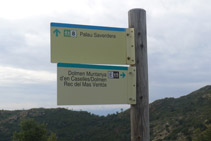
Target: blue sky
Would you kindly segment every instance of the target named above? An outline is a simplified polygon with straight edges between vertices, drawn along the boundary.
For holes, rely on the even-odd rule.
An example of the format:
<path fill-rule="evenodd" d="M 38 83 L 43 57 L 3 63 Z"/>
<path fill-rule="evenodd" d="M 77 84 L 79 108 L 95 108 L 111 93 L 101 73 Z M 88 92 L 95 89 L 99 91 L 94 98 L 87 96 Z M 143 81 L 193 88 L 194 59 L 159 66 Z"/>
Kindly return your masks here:
<path fill-rule="evenodd" d="M 50 22 L 55 22 L 90 25 L 117 27 L 128 27 L 128 10 L 135 8 L 142 8 L 146 10 L 147 14 L 147 23 L 149 82 L 150 102 L 166 97 L 180 97 L 211 83 L 211 48 L 211 17 L 210 0 L 118 0 L 114 1 L 110 0 L 79 0 L 75 1 L 71 0 L 32 0 L 8 0 L 1 1 L 0 8 L 0 90 L 0 109 L 6 109 L 10 110 L 17 109 L 25 109 L 42 107 L 51 108 L 57 107 L 56 102 L 56 64 L 50 63 Z M 102 105 L 98 106 L 95 105 L 91 106 L 69 106 L 66 108 L 77 110 L 87 110 L 98 114 L 112 112 L 117 110 L 129 108 L 129 105 Z"/>

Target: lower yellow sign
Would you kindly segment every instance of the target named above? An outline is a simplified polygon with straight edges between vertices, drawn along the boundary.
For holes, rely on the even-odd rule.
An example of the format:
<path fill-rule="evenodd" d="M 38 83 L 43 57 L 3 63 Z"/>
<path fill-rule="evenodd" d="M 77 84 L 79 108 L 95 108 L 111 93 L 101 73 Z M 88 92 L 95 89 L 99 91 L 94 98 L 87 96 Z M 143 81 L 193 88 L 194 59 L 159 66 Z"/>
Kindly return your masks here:
<path fill-rule="evenodd" d="M 76 64 L 58 63 L 57 70 L 57 101 L 58 105 L 78 105 L 111 104 L 136 104 L 136 71 L 135 67 L 117 66 L 90 65 L 86 64 Z"/>

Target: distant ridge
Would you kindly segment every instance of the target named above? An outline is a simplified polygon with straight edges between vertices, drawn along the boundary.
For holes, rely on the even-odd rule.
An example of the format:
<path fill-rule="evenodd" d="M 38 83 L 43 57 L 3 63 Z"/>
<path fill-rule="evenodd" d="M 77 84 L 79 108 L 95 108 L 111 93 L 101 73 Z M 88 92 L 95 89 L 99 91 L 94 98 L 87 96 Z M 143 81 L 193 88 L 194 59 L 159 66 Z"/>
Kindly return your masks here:
<path fill-rule="evenodd" d="M 32 118 L 41 123 L 46 123 L 48 130 L 52 131 L 56 133 L 59 141 L 106 141 L 126 141 L 130 140 L 130 121 L 129 110 L 119 113 L 111 114 L 107 116 L 100 116 L 94 115 L 84 111 L 77 112 L 61 108 L 53 109 L 46 109 L 41 108 L 37 109 L 23 110 L 10 111 L 4 110 L 0 110 L 0 141 L 10 141 L 12 136 L 13 132 L 19 130 L 19 124 L 22 119 Z M 150 132 L 152 141 L 200 141 L 201 136 L 210 131 L 211 125 L 211 85 L 208 85 L 187 95 L 177 98 L 166 98 L 159 100 L 157 100 L 150 104 Z"/>
<path fill-rule="evenodd" d="M 187 95 L 179 98 L 167 98 L 159 100 L 156 101 L 151 104 L 150 105 L 150 115 L 151 139 L 156 140 L 182 140 L 187 141 L 195 139 L 200 133 L 206 130 L 210 127 L 211 123 L 211 85 L 208 85 Z"/>

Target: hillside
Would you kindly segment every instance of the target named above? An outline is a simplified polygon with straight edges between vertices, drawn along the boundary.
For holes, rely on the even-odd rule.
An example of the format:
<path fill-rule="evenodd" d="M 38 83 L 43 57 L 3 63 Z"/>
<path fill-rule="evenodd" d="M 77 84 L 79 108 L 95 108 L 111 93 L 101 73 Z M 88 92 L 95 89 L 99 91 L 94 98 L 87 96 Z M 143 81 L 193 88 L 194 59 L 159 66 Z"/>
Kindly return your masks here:
<path fill-rule="evenodd" d="M 60 141 L 97 141 L 101 140 L 102 141 L 115 140 L 119 141 L 124 140 L 130 138 L 129 134 L 130 130 L 128 120 L 129 122 L 129 116 L 126 116 L 124 113 L 120 114 L 115 114 L 109 115 L 105 117 L 101 116 L 97 116 L 84 111 L 78 112 L 72 111 L 65 109 L 30 109 L 32 110 L 20 111 L 1 111 L 0 114 L 0 141 L 7 141 L 11 140 L 12 132 L 19 130 L 18 124 L 19 124 L 21 119 L 32 118 L 41 123 L 46 123 L 48 130 L 52 131 L 56 133 Z"/>
<path fill-rule="evenodd" d="M 190 141 L 195 138 L 199 134 L 208 128 L 211 124 L 211 86 L 206 86 L 190 94 L 176 99 L 174 98 L 167 98 L 160 100 L 158 100 L 150 104 L 150 123 L 151 135 L 151 139 L 156 140 L 186 140 Z"/>
<path fill-rule="evenodd" d="M 0 141 L 9 141 L 14 131 L 18 131 L 21 119 L 33 118 L 40 123 L 46 123 L 48 130 L 52 131 L 56 133 L 59 141 L 100 141 L 126 141 L 130 140 L 130 127 L 129 110 L 121 113 L 112 114 L 105 117 L 101 116 L 94 115 L 87 112 L 82 111 L 78 112 L 60 108 L 56 109 L 38 109 L 24 110 L 10 111 L 0 110 Z M 151 140 L 156 141 L 162 140 L 171 141 L 177 140 L 181 141 L 186 141 L 197 140 L 200 134 L 201 134 L 209 130 L 211 126 L 211 86 L 206 86 L 188 95 L 178 98 L 167 98 L 156 101 L 150 104 L 150 120 Z"/>

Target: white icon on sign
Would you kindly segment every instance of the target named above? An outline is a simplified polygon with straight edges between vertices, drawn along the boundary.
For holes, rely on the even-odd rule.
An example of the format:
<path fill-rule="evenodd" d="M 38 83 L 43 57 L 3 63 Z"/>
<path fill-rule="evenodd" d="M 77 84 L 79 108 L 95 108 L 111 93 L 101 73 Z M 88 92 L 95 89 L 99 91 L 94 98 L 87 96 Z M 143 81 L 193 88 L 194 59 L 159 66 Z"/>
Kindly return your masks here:
<path fill-rule="evenodd" d="M 117 71 L 109 71 L 108 74 L 108 78 L 113 79 L 119 79 L 119 72 Z"/>
<path fill-rule="evenodd" d="M 113 78 L 113 72 L 109 71 L 108 74 L 108 78 Z"/>
<path fill-rule="evenodd" d="M 77 35 L 76 31 L 75 30 L 71 30 L 71 37 L 76 37 Z"/>

